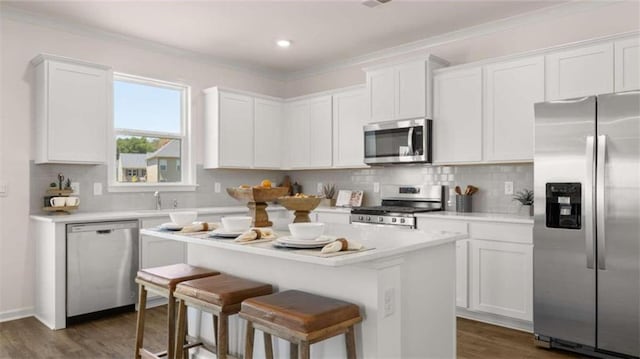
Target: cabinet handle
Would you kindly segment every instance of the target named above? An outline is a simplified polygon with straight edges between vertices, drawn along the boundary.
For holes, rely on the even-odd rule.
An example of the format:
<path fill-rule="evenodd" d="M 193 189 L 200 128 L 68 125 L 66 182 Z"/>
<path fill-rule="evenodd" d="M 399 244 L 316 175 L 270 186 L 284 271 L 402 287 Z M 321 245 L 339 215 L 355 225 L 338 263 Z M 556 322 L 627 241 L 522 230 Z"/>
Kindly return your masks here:
<path fill-rule="evenodd" d="M 585 240 L 587 268 L 590 269 L 594 269 L 594 203 L 593 194 L 594 188 L 593 184 L 594 178 L 595 156 L 595 141 L 594 136 L 588 136 L 586 139 L 586 151 L 585 155 L 586 163 L 585 198 Z"/>

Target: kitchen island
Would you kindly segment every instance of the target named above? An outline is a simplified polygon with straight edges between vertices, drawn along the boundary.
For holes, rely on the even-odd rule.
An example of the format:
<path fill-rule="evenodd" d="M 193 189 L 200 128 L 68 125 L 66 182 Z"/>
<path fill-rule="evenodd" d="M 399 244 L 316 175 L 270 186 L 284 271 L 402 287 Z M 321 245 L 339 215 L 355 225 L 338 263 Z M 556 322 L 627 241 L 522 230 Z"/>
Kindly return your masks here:
<path fill-rule="evenodd" d="M 357 350 L 359 358 L 452 358 L 456 357 L 455 308 L 455 241 L 467 237 L 460 233 L 404 230 L 371 226 L 327 224 L 326 234 L 343 237 L 362 243 L 366 250 L 329 257 L 320 257 L 302 250 L 278 249 L 268 242 L 242 245 L 229 240 L 210 238 L 205 235 L 190 235 L 144 228 L 141 234 L 188 243 L 188 263 L 272 284 L 276 290 L 296 289 L 352 302 L 360 306 L 365 320 L 356 328 Z M 339 336 L 312 346 L 311 355 L 315 358 L 346 358 L 343 338 Z M 211 315 L 200 315 L 195 310 L 189 309 L 189 334 L 202 336 L 204 341 L 213 341 Z M 244 322 L 233 316 L 230 322 L 230 353 L 243 353 Z M 276 358 L 288 358 L 288 344 L 279 339 L 274 348 Z M 257 335 L 255 358 L 263 357 L 261 336 Z M 286 235 L 285 225 L 280 226 L 276 223 L 275 228 L 279 235 Z M 196 357 L 209 358 L 210 354 L 201 350 Z"/>

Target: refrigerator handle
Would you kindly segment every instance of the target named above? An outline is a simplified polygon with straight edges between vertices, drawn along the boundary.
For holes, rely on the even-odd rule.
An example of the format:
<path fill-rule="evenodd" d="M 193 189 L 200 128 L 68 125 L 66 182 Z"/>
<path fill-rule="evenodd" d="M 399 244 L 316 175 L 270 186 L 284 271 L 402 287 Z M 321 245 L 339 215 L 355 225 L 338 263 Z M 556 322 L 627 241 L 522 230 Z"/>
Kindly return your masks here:
<path fill-rule="evenodd" d="M 606 204 L 605 189 L 606 138 L 606 135 L 599 135 L 597 142 L 597 160 L 596 164 L 597 168 L 596 182 L 597 190 L 597 196 L 596 200 L 597 208 L 597 222 L 596 226 L 597 230 L 597 255 L 598 269 L 602 270 L 606 270 L 605 257 L 606 257 L 605 244 L 606 240 L 605 235 Z"/>
<path fill-rule="evenodd" d="M 594 223 L 594 191 L 595 147 L 595 140 L 594 136 L 587 136 L 586 141 L 586 151 L 585 155 L 586 163 L 585 198 L 585 243 L 588 269 L 594 269 L 594 244 L 595 240 L 594 231 L 595 224 Z"/>

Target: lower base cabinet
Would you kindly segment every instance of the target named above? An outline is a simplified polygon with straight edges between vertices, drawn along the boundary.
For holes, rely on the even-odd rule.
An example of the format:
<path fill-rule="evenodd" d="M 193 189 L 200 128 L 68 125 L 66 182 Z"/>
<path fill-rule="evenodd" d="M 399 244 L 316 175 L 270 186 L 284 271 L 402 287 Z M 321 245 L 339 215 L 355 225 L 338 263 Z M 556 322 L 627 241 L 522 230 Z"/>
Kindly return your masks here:
<path fill-rule="evenodd" d="M 470 309 L 528 321 L 532 321 L 533 282 L 533 266 L 532 257 L 533 245 L 529 244 L 511 243 L 474 239 L 469 242 L 470 247 L 469 254 L 469 281 Z"/>
<path fill-rule="evenodd" d="M 466 308 L 469 306 L 468 295 L 468 282 L 467 278 L 468 268 L 468 246 L 469 240 L 460 240 L 456 242 L 456 306 Z"/>

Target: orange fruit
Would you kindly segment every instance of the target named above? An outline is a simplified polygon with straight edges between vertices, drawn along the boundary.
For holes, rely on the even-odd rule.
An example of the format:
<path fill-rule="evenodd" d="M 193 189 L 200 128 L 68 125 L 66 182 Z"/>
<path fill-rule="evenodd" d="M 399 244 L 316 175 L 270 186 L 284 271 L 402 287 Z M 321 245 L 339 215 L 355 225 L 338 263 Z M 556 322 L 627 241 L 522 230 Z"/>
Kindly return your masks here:
<path fill-rule="evenodd" d="M 269 180 L 268 179 L 264 179 L 261 183 L 261 185 L 259 186 L 266 188 L 271 188 L 272 186 L 272 182 Z"/>

